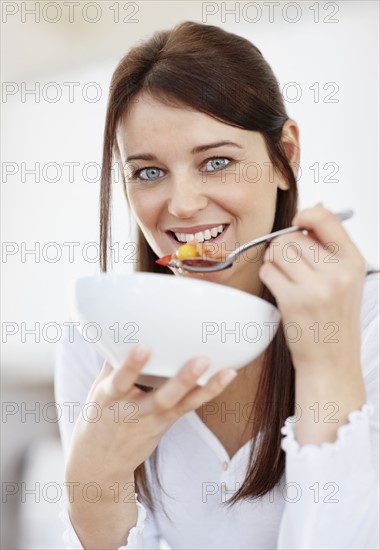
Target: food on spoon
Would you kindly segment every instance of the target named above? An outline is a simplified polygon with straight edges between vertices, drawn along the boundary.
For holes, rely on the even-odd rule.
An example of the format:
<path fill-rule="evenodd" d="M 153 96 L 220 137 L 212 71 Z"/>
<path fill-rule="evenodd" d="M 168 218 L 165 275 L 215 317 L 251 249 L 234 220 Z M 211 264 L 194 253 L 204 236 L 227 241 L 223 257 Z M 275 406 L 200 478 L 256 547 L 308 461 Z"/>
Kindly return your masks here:
<path fill-rule="evenodd" d="M 180 245 L 175 254 L 178 259 L 186 259 L 203 256 L 202 255 L 202 244 L 193 244 L 187 243 L 182 245 Z"/>
<path fill-rule="evenodd" d="M 195 239 L 178 247 L 176 251 L 170 255 L 164 256 L 155 262 L 161 265 L 168 266 L 172 260 L 183 260 L 197 258 L 204 258 L 223 259 L 221 256 L 211 255 L 214 249 L 214 245 L 212 244 L 207 245 L 207 244 L 200 243 Z"/>
<path fill-rule="evenodd" d="M 202 257 L 207 255 L 205 249 L 205 245 L 203 245 L 197 241 L 193 240 L 178 247 L 176 251 L 170 255 L 165 256 L 155 261 L 161 265 L 168 266 L 172 260 L 183 260 L 193 258 L 197 258 Z"/>

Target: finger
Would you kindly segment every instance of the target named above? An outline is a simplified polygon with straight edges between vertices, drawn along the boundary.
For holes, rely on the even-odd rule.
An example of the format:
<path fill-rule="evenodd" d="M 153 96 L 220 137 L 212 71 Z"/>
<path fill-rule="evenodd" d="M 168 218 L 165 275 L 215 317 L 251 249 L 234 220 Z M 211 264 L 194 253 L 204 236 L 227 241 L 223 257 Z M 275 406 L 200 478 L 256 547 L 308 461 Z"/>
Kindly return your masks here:
<path fill-rule="evenodd" d="M 182 399 L 195 385 L 201 374 L 205 372 L 209 366 L 209 362 L 207 358 L 203 357 L 198 357 L 187 362 L 177 375 L 170 379 L 152 394 L 146 404 L 151 407 L 152 405 L 162 411 L 169 410 L 176 406 Z"/>
<path fill-rule="evenodd" d="M 112 366 L 106 361 L 104 361 L 103 365 L 101 370 L 93 382 L 91 386 L 89 391 L 89 395 L 93 395 L 92 394 L 102 380 L 106 379 L 113 370 Z"/>
<path fill-rule="evenodd" d="M 332 212 L 325 208 L 320 203 L 313 208 L 305 209 L 297 213 L 293 219 L 291 224 L 301 227 L 312 230 L 319 241 L 324 244 L 331 243 L 337 243 L 342 254 L 347 255 L 357 250 L 357 249 L 338 217 Z"/>
<path fill-rule="evenodd" d="M 266 262 L 260 268 L 259 272 L 259 276 L 262 281 L 268 288 L 279 303 L 282 296 L 292 296 L 294 292 L 297 287 L 297 283 L 293 283 L 275 264 Z"/>
<path fill-rule="evenodd" d="M 106 361 L 104 361 L 102 368 L 97 378 L 97 381 L 101 381 L 112 373 L 114 369 L 110 363 Z"/>
<path fill-rule="evenodd" d="M 106 392 L 111 398 L 116 399 L 122 398 L 125 394 L 134 384 L 139 376 L 142 369 L 149 358 L 150 354 L 150 350 L 145 345 L 139 344 L 132 350 L 122 365 L 113 371 L 107 380 L 106 388 Z"/>
<path fill-rule="evenodd" d="M 339 248 L 337 244 L 331 243 L 324 245 L 318 241 L 311 232 L 308 236 L 299 232 L 291 234 L 284 235 L 273 240 L 268 246 L 264 256 L 264 262 L 272 262 L 292 281 L 303 282 L 324 267 L 329 268 L 326 264 L 337 263 L 340 261 L 339 254 Z"/>
<path fill-rule="evenodd" d="M 297 235 L 296 239 L 291 240 L 290 236 L 285 236 L 288 238 L 280 238 L 269 245 L 265 253 L 263 265 L 267 263 L 274 264 L 284 275 L 289 281 L 298 282 L 302 282 L 311 276 L 315 268 L 310 262 L 309 255 L 305 250 L 311 240 L 302 235 Z"/>
<path fill-rule="evenodd" d="M 200 407 L 203 403 L 208 402 L 217 397 L 237 376 L 237 371 L 230 369 L 223 369 L 223 370 L 214 375 L 204 386 L 200 387 L 199 386 L 188 393 L 178 404 L 176 408 L 177 414 L 182 415 L 192 410 L 195 410 Z"/>
<path fill-rule="evenodd" d="M 308 240 L 308 245 L 302 248 L 302 252 L 303 258 L 308 262 L 310 266 L 316 270 L 322 269 L 328 264 L 335 264 L 340 262 L 342 258 L 340 258 L 339 253 L 340 248 L 337 242 L 329 242 L 324 244 L 317 240 L 315 235 L 311 230 L 308 237 L 304 237 Z"/>

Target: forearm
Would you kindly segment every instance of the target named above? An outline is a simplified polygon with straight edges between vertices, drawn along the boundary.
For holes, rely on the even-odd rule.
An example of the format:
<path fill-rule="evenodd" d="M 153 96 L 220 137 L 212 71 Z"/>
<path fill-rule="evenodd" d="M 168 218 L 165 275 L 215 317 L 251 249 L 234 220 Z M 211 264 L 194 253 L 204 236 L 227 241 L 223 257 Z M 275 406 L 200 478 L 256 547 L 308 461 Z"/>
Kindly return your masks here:
<path fill-rule="evenodd" d="M 336 441 L 338 428 L 348 422 L 348 414 L 352 411 L 360 409 L 366 401 L 366 391 L 360 367 L 357 360 L 356 365 L 335 366 L 329 369 L 318 369 L 314 374 L 312 370 L 303 369 L 296 373 L 295 394 L 295 399 L 297 406 L 297 420 L 295 428 L 295 435 L 299 444 L 317 444 Z"/>
<path fill-rule="evenodd" d="M 133 475 L 121 483 L 97 483 L 99 499 L 88 491 L 88 495 L 85 491 L 77 491 L 68 509 L 71 522 L 82 545 L 85 550 L 114 550 L 126 544 L 130 530 L 136 525 L 138 512 L 135 500 L 134 477 Z"/>

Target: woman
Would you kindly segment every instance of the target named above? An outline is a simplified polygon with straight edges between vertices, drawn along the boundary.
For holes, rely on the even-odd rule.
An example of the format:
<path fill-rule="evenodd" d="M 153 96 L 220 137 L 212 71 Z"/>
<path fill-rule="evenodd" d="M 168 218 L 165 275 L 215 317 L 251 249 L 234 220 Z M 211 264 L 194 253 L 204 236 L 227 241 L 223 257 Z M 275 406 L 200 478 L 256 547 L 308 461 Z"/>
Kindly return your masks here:
<path fill-rule="evenodd" d="M 111 167 L 114 157 L 122 164 L 126 198 L 138 226 L 138 271 L 173 272 L 154 263 L 157 257 L 172 253 L 181 243 L 192 239 L 212 241 L 218 251 L 229 250 L 260 235 L 294 224 L 307 228 L 308 234 L 296 233 L 277 239 L 253 258 L 237 262 L 231 269 L 201 277 L 255 294 L 276 304 L 281 312 L 283 325 L 297 327 L 298 337 L 281 327 L 266 353 L 237 372 L 227 369 L 217 374 L 202 388 L 195 383 L 207 367 L 207 358 L 193 358 L 174 378 L 166 381 L 138 376 L 152 351 L 139 344 L 117 372 L 82 341 L 65 347 L 57 372 L 57 402 L 96 402 L 103 412 L 99 422 L 88 422 L 78 413 L 73 434 L 73 418 L 65 417 L 60 425 L 67 454 L 66 479 L 69 491 L 62 514 L 67 524 L 66 541 L 75 548 L 158 548 L 161 536 L 174 548 L 375 548 L 377 544 L 376 458 L 378 427 L 372 408 L 377 402 L 378 358 L 378 309 L 374 295 L 379 275 L 366 276 L 366 262 L 335 215 L 320 205 L 298 212 L 296 179 L 299 162 L 299 134 L 297 124 L 287 116 L 274 75 L 258 49 L 245 39 L 212 26 L 186 22 L 167 32 L 159 32 L 130 51 L 119 64 L 112 78 L 105 130 L 101 195 L 102 270 L 106 272 L 111 200 Z M 138 405 L 138 423 L 129 423 L 125 412 L 115 421 L 115 402 L 120 412 L 129 401 Z M 251 404 L 249 416 L 240 412 Z"/>

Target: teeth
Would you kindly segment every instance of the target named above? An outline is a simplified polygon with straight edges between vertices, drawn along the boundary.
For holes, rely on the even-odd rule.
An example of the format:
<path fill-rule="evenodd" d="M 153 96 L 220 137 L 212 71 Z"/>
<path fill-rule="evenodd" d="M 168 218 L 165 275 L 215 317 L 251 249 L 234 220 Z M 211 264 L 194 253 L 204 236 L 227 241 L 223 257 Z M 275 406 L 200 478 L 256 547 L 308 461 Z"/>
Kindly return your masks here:
<path fill-rule="evenodd" d="M 201 243 L 206 240 L 206 241 L 216 237 L 220 233 L 222 232 L 225 226 L 221 225 L 211 228 L 212 229 L 207 229 L 203 232 L 199 232 L 195 234 L 175 233 L 176 239 L 183 243 L 189 242 L 195 239 Z"/>

